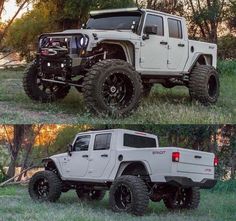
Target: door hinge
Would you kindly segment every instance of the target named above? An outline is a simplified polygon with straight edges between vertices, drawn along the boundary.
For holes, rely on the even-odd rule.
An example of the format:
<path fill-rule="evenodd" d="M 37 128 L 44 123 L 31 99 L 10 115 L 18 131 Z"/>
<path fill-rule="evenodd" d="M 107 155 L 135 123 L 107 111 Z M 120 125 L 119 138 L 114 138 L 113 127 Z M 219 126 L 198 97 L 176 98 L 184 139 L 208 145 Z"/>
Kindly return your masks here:
<path fill-rule="evenodd" d="M 144 62 L 144 58 L 141 58 L 140 56 L 139 63 L 143 63 Z"/>
<path fill-rule="evenodd" d="M 170 63 L 170 61 L 168 59 L 167 62 L 168 66 Z"/>

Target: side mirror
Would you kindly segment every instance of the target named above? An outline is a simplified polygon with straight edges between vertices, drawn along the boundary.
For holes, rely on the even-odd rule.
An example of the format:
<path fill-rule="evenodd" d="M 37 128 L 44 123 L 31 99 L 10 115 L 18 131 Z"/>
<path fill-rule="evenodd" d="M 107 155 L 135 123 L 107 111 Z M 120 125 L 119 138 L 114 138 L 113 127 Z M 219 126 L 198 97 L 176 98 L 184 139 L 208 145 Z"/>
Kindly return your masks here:
<path fill-rule="evenodd" d="M 67 146 L 68 150 L 68 155 L 71 156 L 72 156 L 73 146 L 72 144 L 68 144 Z"/>
<path fill-rule="evenodd" d="M 144 30 L 144 33 L 148 35 L 151 34 L 149 35 L 153 34 L 156 35 L 154 34 L 158 34 L 158 26 L 146 26 Z"/>

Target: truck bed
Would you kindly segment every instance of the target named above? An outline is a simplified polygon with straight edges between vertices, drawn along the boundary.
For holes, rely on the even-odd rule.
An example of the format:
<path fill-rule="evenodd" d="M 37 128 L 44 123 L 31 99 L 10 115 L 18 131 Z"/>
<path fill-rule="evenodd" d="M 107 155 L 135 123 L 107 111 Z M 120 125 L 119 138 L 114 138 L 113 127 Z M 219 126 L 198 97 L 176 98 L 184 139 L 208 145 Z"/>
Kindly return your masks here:
<path fill-rule="evenodd" d="M 178 177 L 187 178 L 194 182 L 198 183 L 203 182 L 207 179 L 214 180 L 214 170 L 215 172 L 214 164 L 214 160 L 215 154 L 211 153 L 200 151 L 186 149 L 173 147 L 166 147 L 164 148 L 154 148 L 140 149 L 140 150 L 128 148 L 126 150 L 122 150 L 121 152 L 125 151 L 124 156 L 125 156 L 124 160 L 134 159 L 142 161 L 146 163 L 146 168 L 150 171 L 150 175 L 152 182 L 166 182 L 168 177 Z M 174 153 L 179 153 L 179 162 L 173 162 L 172 155 Z"/>

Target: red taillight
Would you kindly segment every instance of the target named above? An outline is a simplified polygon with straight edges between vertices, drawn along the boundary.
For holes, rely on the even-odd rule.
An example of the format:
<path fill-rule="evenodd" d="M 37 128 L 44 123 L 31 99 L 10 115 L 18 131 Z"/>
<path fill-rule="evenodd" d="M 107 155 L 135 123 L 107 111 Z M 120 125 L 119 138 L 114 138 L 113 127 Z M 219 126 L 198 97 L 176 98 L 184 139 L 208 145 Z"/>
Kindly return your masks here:
<path fill-rule="evenodd" d="M 172 162 L 179 162 L 180 160 L 180 153 L 178 152 L 173 152 L 172 155 Z"/>
<path fill-rule="evenodd" d="M 219 160 L 216 156 L 214 159 L 214 166 L 217 167 L 219 163 Z"/>

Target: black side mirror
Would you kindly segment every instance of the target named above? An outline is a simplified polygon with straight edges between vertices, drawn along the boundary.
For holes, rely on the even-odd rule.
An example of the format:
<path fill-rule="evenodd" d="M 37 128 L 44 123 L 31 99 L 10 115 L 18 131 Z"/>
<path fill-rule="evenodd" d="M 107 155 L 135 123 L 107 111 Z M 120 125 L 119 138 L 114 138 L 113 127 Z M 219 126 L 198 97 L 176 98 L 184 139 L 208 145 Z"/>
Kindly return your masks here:
<path fill-rule="evenodd" d="M 68 155 L 71 156 L 72 156 L 73 146 L 72 144 L 68 144 L 67 146 L 68 150 Z"/>
<path fill-rule="evenodd" d="M 144 29 L 144 33 L 148 35 L 152 35 L 153 33 L 153 35 L 158 34 L 158 26 L 146 26 Z"/>

